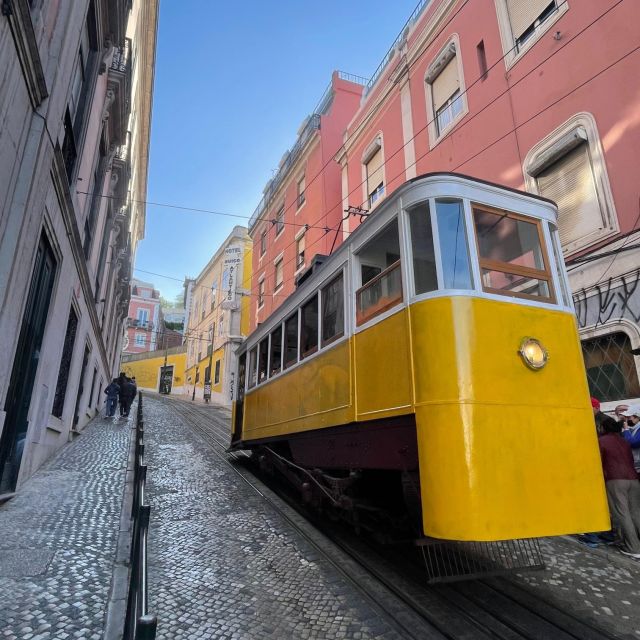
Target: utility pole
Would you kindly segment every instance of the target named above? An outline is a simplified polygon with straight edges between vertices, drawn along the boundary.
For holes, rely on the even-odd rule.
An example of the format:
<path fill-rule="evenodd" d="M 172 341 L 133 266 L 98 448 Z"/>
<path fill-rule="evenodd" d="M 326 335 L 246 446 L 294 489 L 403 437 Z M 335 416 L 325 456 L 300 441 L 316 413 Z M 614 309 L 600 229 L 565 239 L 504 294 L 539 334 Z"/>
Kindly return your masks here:
<path fill-rule="evenodd" d="M 209 349 L 209 358 L 208 375 L 205 380 L 204 397 L 205 401 L 208 403 L 211 397 L 212 377 L 212 360 L 214 344 L 215 323 L 212 328 Z"/>

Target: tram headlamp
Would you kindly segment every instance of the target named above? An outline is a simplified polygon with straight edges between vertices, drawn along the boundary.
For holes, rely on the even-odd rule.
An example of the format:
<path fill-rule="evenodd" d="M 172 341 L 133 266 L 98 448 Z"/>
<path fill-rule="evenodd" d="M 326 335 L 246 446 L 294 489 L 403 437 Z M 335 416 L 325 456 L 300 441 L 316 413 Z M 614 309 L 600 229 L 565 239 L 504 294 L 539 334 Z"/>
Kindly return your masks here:
<path fill-rule="evenodd" d="M 518 352 L 526 365 L 532 369 L 538 370 L 544 367 L 548 360 L 548 352 L 538 339 L 527 337 L 522 342 Z"/>

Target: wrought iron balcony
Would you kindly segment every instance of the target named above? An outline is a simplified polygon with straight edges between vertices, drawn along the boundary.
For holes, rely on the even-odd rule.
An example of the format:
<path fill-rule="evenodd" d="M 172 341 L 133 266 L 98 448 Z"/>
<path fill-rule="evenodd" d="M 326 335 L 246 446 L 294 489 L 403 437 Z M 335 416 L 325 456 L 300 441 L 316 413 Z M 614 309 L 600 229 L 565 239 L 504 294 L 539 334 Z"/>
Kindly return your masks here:
<path fill-rule="evenodd" d="M 268 184 L 265 190 L 263 197 L 254 212 L 249 221 L 249 227 L 250 229 L 267 208 L 281 183 L 299 156 L 304 147 L 315 132 L 320 129 L 321 123 L 321 118 L 319 113 L 314 113 L 308 119 L 301 131 L 295 144 L 284 158 L 277 173 L 274 177 Z"/>

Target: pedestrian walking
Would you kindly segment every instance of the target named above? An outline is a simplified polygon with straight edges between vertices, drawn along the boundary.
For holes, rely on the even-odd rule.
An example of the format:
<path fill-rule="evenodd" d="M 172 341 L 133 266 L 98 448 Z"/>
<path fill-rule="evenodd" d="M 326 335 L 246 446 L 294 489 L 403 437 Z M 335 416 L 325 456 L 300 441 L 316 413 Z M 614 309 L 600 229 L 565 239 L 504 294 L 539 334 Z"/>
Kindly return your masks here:
<path fill-rule="evenodd" d="M 110 384 L 105 388 L 104 392 L 106 395 L 106 417 L 114 417 L 116 409 L 120 392 L 120 385 L 118 384 L 118 380 L 114 378 Z"/>
<path fill-rule="evenodd" d="M 625 422 L 623 429 L 623 437 L 631 445 L 636 471 L 640 471 L 640 405 L 632 405 L 620 412 Z"/>
<path fill-rule="evenodd" d="M 121 372 L 118 378 L 117 377 L 117 382 L 120 388 L 119 393 L 119 402 L 120 416 L 124 418 L 125 412 L 126 399 L 125 386 L 128 381 L 128 378 L 124 372 Z"/>
<path fill-rule="evenodd" d="M 124 383 L 121 395 L 121 407 L 123 411 L 123 417 L 128 417 L 131 405 L 135 398 L 137 391 L 137 386 L 128 378 Z"/>
<path fill-rule="evenodd" d="M 614 526 L 617 530 L 622 543 L 620 551 L 624 554 L 640 560 L 640 482 L 634 466 L 630 445 L 621 435 L 622 425 L 611 418 L 607 418 L 601 423 L 604 433 L 599 438 L 599 443 L 608 502 Z"/>

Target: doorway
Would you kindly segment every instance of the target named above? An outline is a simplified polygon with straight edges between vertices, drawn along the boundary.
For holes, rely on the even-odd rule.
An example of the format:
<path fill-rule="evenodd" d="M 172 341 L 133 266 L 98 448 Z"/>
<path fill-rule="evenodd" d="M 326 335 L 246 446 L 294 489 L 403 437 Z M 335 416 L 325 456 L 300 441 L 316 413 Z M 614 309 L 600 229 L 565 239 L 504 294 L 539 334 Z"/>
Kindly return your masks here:
<path fill-rule="evenodd" d="M 15 489 L 26 443 L 28 424 L 28 415 L 36 375 L 41 353 L 41 348 L 55 279 L 57 263 L 52 249 L 44 234 L 40 238 L 13 364 L 5 406 L 6 415 L 0 443 L 0 493 L 11 492 Z"/>
<path fill-rule="evenodd" d="M 174 365 L 170 365 L 168 366 L 161 366 L 160 373 L 159 394 L 170 394 L 172 387 L 173 373 Z"/>

